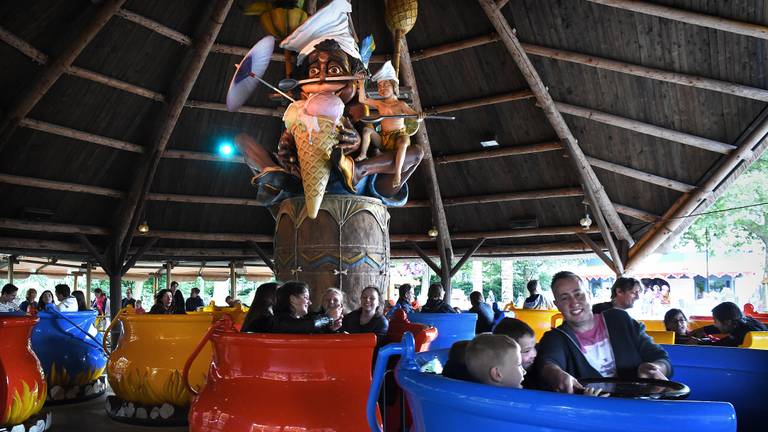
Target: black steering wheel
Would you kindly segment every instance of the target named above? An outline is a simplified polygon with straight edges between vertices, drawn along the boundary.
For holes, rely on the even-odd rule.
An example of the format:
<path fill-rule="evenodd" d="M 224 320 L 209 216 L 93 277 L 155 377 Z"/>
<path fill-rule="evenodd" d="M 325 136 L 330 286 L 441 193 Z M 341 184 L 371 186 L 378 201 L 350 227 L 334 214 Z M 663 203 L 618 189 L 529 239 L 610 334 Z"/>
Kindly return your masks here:
<path fill-rule="evenodd" d="M 690 390 L 688 386 L 684 384 L 672 381 L 652 379 L 630 378 L 594 378 L 592 379 L 582 379 L 578 381 L 586 388 L 599 389 L 604 393 L 610 393 L 611 397 L 642 399 L 651 399 L 680 400 L 685 399 L 690 395 Z"/>

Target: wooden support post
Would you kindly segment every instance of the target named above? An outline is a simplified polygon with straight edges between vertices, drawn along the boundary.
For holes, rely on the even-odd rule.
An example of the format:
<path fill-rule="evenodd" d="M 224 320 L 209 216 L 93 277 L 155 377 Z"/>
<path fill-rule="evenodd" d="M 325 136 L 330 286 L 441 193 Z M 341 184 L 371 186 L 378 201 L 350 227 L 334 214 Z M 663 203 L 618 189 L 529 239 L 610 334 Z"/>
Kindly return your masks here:
<path fill-rule="evenodd" d="M 91 299 L 92 277 L 92 270 L 93 266 L 90 262 L 86 262 L 86 291 L 85 295 L 86 299 L 86 303 L 89 307 L 91 304 Z"/>
<path fill-rule="evenodd" d="M 171 260 L 167 260 L 165 265 L 166 275 L 166 284 L 165 289 L 169 289 L 171 288 L 172 268 L 173 264 Z"/>
<path fill-rule="evenodd" d="M 230 295 L 234 301 L 237 297 L 237 282 L 236 265 L 234 261 L 230 261 L 229 265 L 230 273 Z"/>
<path fill-rule="evenodd" d="M 198 77 L 207 56 L 231 7 L 233 0 L 217 0 L 210 15 L 205 17 L 205 27 L 198 38 L 194 40 L 192 51 L 189 55 L 188 61 L 180 63 L 183 65 L 176 75 L 178 79 L 160 116 L 145 157 L 135 175 L 136 180 L 132 185 L 128 196 L 123 202 L 115 216 L 115 228 L 112 249 L 122 262 L 127 254 L 136 229 L 143 206 L 163 154 L 186 101 Z"/>
<path fill-rule="evenodd" d="M 110 311 L 109 309 L 110 318 L 117 316 L 121 308 L 122 294 L 122 289 L 121 284 L 122 280 L 122 276 L 119 271 L 109 273 L 109 289 Z M 120 326 L 114 326 L 111 332 L 111 339 L 112 347 L 117 346 L 120 334 Z"/>
<path fill-rule="evenodd" d="M 437 177 L 426 125 L 423 123 L 414 137 L 415 144 L 422 145 L 425 155 L 421 164 L 424 170 L 425 178 L 427 183 L 426 187 L 430 202 L 432 217 L 438 231 L 437 247 L 440 252 L 441 265 L 440 271 L 436 271 L 440 276 L 446 294 L 446 298 L 450 300 L 451 294 L 451 284 L 450 273 L 453 254 L 450 235 Z M 403 84 L 412 88 L 413 108 L 417 111 L 422 111 L 422 107 L 415 75 L 409 53 L 407 40 L 402 37 L 401 64 L 400 70 Z"/>
<path fill-rule="evenodd" d="M 586 245 L 590 247 L 593 251 L 614 273 L 618 273 L 615 266 L 613 262 L 593 240 L 586 235 L 581 233 L 577 233 L 576 236 L 583 241 Z"/>
<path fill-rule="evenodd" d="M 80 273 L 81 272 L 73 272 L 73 284 L 72 291 L 74 291 L 78 290 L 78 280 Z"/>
<path fill-rule="evenodd" d="M 438 275 L 442 274 L 441 273 L 441 269 L 415 242 L 409 241 L 408 244 L 427 265 Z"/>
<path fill-rule="evenodd" d="M 634 240 L 620 218 L 605 191 L 585 157 L 579 145 L 559 111 L 558 111 L 552 98 L 509 24 L 501 12 L 497 8 L 494 0 L 478 0 L 481 6 L 499 35 L 502 41 L 536 96 L 537 100 L 549 122 L 563 143 L 570 155 L 583 186 L 592 190 L 596 199 L 596 203 L 602 211 L 610 226 L 618 238 L 634 243 Z"/>
<path fill-rule="evenodd" d="M 155 272 L 153 278 L 153 285 L 152 289 L 153 295 L 152 294 L 153 299 L 154 299 L 158 291 L 159 285 L 159 272 Z"/>
<path fill-rule="evenodd" d="M 619 253 L 609 228 L 600 209 L 595 204 L 595 198 L 591 191 L 587 190 L 586 193 L 586 197 L 592 204 L 593 212 L 598 228 L 609 251 L 613 264 L 613 269 L 617 276 L 618 277 L 623 276 L 625 269 Z M 592 244 L 588 244 L 591 248 Z"/>
<path fill-rule="evenodd" d="M 272 260 L 256 242 L 249 242 L 248 244 L 258 255 L 269 269 L 274 272 L 275 268 L 274 262 Z"/>
<path fill-rule="evenodd" d="M 13 284 L 14 282 L 14 267 L 16 260 L 16 256 L 12 254 L 9 258 L 8 265 L 8 276 L 9 284 Z"/>
<path fill-rule="evenodd" d="M 19 123 L 34 107 L 43 97 L 59 78 L 70 66 L 82 51 L 122 5 L 126 0 L 108 0 L 103 2 L 91 20 L 83 26 L 80 32 L 58 57 L 47 65 L 34 82 L 18 101 L 7 110 L 0 126 L 0 149 L 4 146 L 9 140 Z"/>
<path fill-rule="evenodd" d="M 462 257 L 451 270 L 451 277 L 455 276 L 455 275 L 463 266 L 467 260 L 473 256 L 486 240 L 485 238 L 480 238 L 473 246 L 472 248 L 467 250 Z"/>

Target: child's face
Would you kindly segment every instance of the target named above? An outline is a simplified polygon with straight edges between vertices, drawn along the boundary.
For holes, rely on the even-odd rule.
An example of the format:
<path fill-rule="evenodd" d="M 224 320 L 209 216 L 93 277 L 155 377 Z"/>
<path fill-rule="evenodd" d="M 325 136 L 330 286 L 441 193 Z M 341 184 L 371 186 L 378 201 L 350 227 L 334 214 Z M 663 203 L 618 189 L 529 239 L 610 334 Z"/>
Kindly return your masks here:
<path fill-rule="evenodd" d="M 529 370 L 533 363 L 536 357 L 537 353 L 535 345 L 535 341 L 534 336 L 526 335 L 519 338 L 517 342 L 520 347 L 521 359 L 522 365 L 525 370 Z"/>
<path fill-rule="evenodd" d="M 522 388 L 521 383 L 526 372 L 522 365 L 520 352 L 519 348 L 515 348 L 515 350 L 508 355 L 504 364 L 499 366 L 501 374 L 501 379 L 498 384 L 503 387 Z"/>
<path fill-rule="evenodd" d="M 383 80 L 378 82 L 377 81 L 378 92 L 380 96 L 387 98 L 394 97 L 394 91 L 392 81 L 388 80 Z"/>

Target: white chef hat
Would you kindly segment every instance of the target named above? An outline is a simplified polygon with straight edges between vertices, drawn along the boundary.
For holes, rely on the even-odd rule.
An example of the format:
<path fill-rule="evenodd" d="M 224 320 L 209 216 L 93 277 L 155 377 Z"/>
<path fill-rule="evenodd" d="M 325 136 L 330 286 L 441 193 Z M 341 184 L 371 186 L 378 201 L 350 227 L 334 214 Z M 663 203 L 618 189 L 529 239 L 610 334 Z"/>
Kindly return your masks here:
<path fill-rule="evenodd" d="M 375 82 L 383 81 L 388 80 L 393 80 L 399 83 L 397 75 L 391 61 L 386 61 L 378 72 L 372 76 L 371 80 Z"/>
<path fill-rule="evenodd" d="M 350 32 L 348 14 L 352 9 L 350 3 L 346 0 L 334 0 L 309 17 L 306 21 L 283 40 L 279 47 L 289 50 L 298 52 L 297 64 L 301 64 L 307 55 L 313 51 L 316 45 L 327 39 L 335 40 L 344 52 L 361 61 L 359 50 Z"/>

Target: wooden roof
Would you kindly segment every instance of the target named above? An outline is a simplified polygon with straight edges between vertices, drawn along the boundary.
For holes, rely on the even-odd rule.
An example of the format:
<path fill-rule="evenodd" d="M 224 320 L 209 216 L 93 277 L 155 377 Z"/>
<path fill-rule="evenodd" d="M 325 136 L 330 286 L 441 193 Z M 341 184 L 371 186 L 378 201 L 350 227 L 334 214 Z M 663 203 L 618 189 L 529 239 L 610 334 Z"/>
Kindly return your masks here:
<path fill-rule="evenodd" d="M 503 16 L 513 28 L 634 242 L 655 244 L 658 218 L 679 216 L 676 209 L 699 210 L 764 149 L 764 130 L 768 83 L 768 0 L 705 2 L 682 0 L 516 0 L 499 2 Z M 67 51 L 104 7 L 118 10 L 96 33 L 14 129 L 0 137 L 0 251 L 84 256 L 88 253 L 74 235 L 86 234 L 99 249 L 106 246 L 129 196 L 164 119 L 213 7 L 203 0 L 102 2 L 50 1 L 0 3 L 0 100 L 7 124 L 18 105 Z M 407 37 L 422 106 L 456 115 L 456 122 L 429 122 L 428 132 L 454 249 L 466 249 L 478 238 L 488 237 L 480 253 L 503 255 L 581 252 L 591 250 L 575 234 L 586 234 L 600 244 L 598 228 L 580 232 L 585 199 L 574 164 L 529 89 L 528 84 L 479 2 L 420 0 L 418 22 Z M 226 161 L 214 155 L 218 142 L 244 130 L 274 148 L 281 129 L 280 106 L 260 87 L 240 113 L 228 113 L 223 106 L 229 81 L 244 52 L 264 34 L 256 18 L 242 15 L 243 2 L 236 2 L 228 12 L 181 111 L 151 183 L 143 216 L 157 239 L 147 256 L 244 258 L 254 256 L 253 243 L 269 250 L 274 223 L 267 209 L 254 205 L 249 170 L 238 157 Z M 391 209 L 393 256 L 411 256 L 403 240 L 416 240 L 426 249 L 435 249 L 426 231 L 433 225 L 422 167 L 410 181 L 411 201 L 405 208 Z M 393 52 L 390 35 L 383 22 L 383 2 L 353 0 L 353 21 L 358 35 L 375 34 L 378 56 Z M 283 75 L 283 62 L 273 61 L 265 78 L 276 83 Z M 494 136 L 501 148 L 484 151 L 479 142 Z M 535 219 L 538 229 L 515 229 L 517 221 Z M 31 221 L 36 208 L 51 213 L 45 221 Z M 133 247 L 140 247 L 147 239 L 137 238 Z M 698 201 L 684 205 L 692 195 Z"/>

